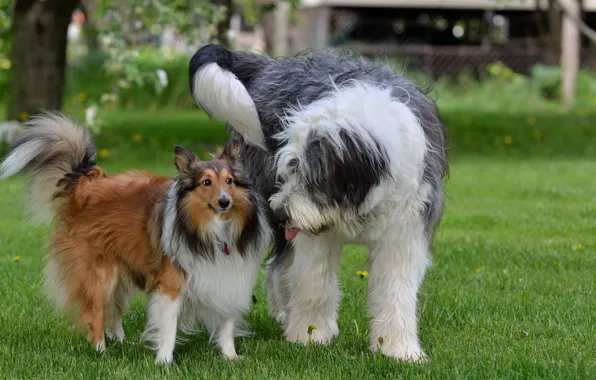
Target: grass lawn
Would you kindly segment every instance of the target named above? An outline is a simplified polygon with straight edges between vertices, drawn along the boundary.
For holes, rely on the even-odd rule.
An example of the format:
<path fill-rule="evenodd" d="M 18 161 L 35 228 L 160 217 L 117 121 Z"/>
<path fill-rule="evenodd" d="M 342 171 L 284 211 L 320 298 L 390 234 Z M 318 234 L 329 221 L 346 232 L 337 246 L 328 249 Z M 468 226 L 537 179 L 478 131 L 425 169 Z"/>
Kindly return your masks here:
<path fill-rule="evenodd" d="M 46 226 L 30 227 L 22 215 L 23 177 L 0 182 L 0 371 L 0 377 L 87 378 L 155 378 L 164 376 L 198 378 L 342 378 L 346 379 L 375 378 L 596 378 L 596 197 L 596 160 L 586 158 L 514 159 L 498 156 L 458 156 L 453 160 L 448 190 L 447 210 L 434 247 L 434 263 L 427 276 L 420 296 L 421 341 L 431 361 L 423 365 L 402 364 L 370 353 L 367 349 L 366 281 L 355 273 L 366 268 L 366 251 L 359 247 L 347 246 L 340 276 L 344 295 L 339 318 L 340 336 L 329 346 L 304 347 L 284 342 L 280 327 L 267 315 L 265 287 L 259 282 L 255 293 L 258 301 L 251 315 L 254 337 L 237 340 L 237 350 L 245 359 L 235 363 L 224 362 L 203 332 L 176 348 L 174 366 L 166 369 L 154 365 L 154 354 L 138 343 L 145 321 L 144 297 L 137 298 L 123 323 L 127 338 L 123 345 L 109 344 L 105 355 L 96 354 L 87 342 L 83 333 L 71 331 L 69 321 L 54 312 L 42 295 L 43 245 L 50 228 Z M 130 135 L 124 143 L 108 131 L 99 139 L 98 147 L 108 149 L 108 156 L 97 160 L 109 173 L 136 167 L 173 175 L 172 153 L 166 133 L 157 138 L 134 138 L 135 125 L 125 128 Z M 206 149 L 206 145 L 192 144 L 193 149 Z"/>

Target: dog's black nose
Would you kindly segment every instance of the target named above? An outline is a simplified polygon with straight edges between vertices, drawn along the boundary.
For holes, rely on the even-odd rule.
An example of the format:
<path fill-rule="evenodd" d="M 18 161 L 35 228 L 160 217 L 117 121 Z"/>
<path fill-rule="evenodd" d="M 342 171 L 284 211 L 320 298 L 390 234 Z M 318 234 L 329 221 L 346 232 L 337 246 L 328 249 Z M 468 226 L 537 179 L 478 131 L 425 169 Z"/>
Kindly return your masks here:
<path fill-rule="evenodd" d="M 218 200 L 218 204 L 222 209 L 226 209 L 230 204 L 230 200 L 227 198 L 221 198 Z"/>
<path fill-rule="evenodd" d="M 273 210 L 273 216 L 276 221 L 282 224 L 284 224 L 289 218 L 289 217 L 284 207 L 280 207 Z"/>

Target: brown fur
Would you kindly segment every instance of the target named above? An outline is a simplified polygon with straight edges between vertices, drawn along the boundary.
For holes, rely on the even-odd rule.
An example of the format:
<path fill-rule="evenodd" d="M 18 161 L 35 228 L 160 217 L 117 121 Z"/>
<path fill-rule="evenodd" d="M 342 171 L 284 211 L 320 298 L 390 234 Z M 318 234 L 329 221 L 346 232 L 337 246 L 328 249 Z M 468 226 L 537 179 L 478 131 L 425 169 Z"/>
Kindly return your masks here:
<path fill-rule="evenodd" d="M 95 148 L 89 132 L 62 115 L 50 113 L 27 122 L 23 131 L 0 166 L 0 179 L 22 171 L 30 174 L 28 203 L 34 217 L 39 220 L 53 214 L 55 225 L 49 262 L 46 268 L 46 289 L 59 308 L 75 317 L 76 324 L 88 327 L 90 342 L 99 350 L 105 349 L 104 330 L 118 339 L 124 339 L 120 320 L 136 291 L 158 292 L 174 299 L 180 296 L 185 283 L 185 274 L 162 252 L 161 243 L 164 214 L 164 203 L 173 179 L 141 171 L 130 171 L 109 177 L 95 162 Z M 209 223 L 217 214 L 216 210 L 222 190 L 227 192 L 231 209 L 224 215 L 240 222 L 234 224 L 240 228 L 246 223 L 242 221 L 250 205 L 247 191 L 243 186 L 237 187 L 234 182 L 237 178 L 245 185 L 246 179 L 239 162 L 238 143 L 229 143 L 214 161 L 200 162 L 193 153 L 181 147 L 175 148 L 175 163 L 179 173 L 176 186 L 178 214 L 183 214 L 188 223 L 182 226 L 182 232 L 188 236 L 206 235 Z M 189 242 L 198 246 L 202 242 L 196 239 Z"/>
<path fill-rule="evenodd" d="M 74 315 L 78 323 L 88 328 L 88 339 L 96 347 L 103 342 L 106 323 L 110 323 L 109 319 L 121 318 L 135 289 L 151 292 L 156 290 L 174 299 L 181 295 L 186 275 L 165 256 L 160 247 L 162 222 L 163 203 L 173 179 L 141 171 L 130 171 L 109 177 L 99 166 L 94 166 L 88 173 L 73 184 L 67 202 L 58 212 L 48 275 L 49 288 L 63 295 L 53 294 L 54 298 L 62 298 L 58 305 L 64 310 Z M 217 215 L 217 202 L 223 190 L 229 195 L 231 209 L 226 215 L 237 221 L 236 226 L 241 231 L 249 204 L 248 196 L 245 190 L 236 186 L 227 162 L 222 160 L 200 162 L 195 157 L 187 161 L 176 154 L 177 163 L 191 169 L 181 171 L 178 180 L 194 188 L 185 196 L 181 205 L 191 219 L 191 226 L 205 235 L 211 219 Z M 212 181 L 207 187 L 205 180 Z"/>
<path fill-rule="evenodd" d="M 64 284 L 66 293 L 62 307 L 76 316 L 79 323 L 88 327 L 90 342 L 95 346 L 103 341 L 104 313 L 108 304 L 124 304 L 126 300 L 111 300 L 119 287 L 144 286 L 143 290 L 150 291 L 157 288 L 161 292 L 175 298 L 180 294 L 184 280 L 184 273 L 176 268 L 162 252 L 159 245 L 161 226 L 158 221 L 158 213 L 172 179 L 138 171 L 128 172 L 109 178 L 96 166 L 87 177 L 82 177 L 74 188 L 69 203 L 57 216 L 57 224 L 62 227 L 56 230 L 54 240 L 54 251 L 49 259 L 54 261 L 57 279 Z M 110 309 L 109 313 L 119 313 Z"/>

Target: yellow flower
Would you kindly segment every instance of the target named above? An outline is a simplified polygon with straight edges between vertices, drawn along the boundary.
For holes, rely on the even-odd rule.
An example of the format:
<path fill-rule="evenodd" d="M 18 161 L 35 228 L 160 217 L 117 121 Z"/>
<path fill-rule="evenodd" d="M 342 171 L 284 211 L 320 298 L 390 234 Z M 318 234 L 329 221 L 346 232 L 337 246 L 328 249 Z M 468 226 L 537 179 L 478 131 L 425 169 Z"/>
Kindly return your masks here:
<path fill-rule="evenodd" d="M 384 338 L 382 337 L 378 337 L 377 339 L 379 343 L 379 346 L 382 347 L 384 340 Z"/>
<path fill-rule="evenodd" d="M 19 115 L 20 120 L 23 121 L 28 120 L 29 118 L 29 114 L 26 112 L 21 112 Z"/>
<path fill-rule="evenodd" d="M 506 145 L 510 145 L 512 142 L 512 137 L 508 135 L 506 136 L 505 136 L 503 140 Z"/>
<path fill-rule="evenodd" d="M 572 248 L 573 251 L 578 251 L 583 249 L 584 248 L 582 244 L 580 243 L 573 245 Z"/>
<path fill-rule="evenodd" d="M 138 133 L 134 135 L 132 139 L 134 140 L 132 141 L 138 142 L 142 141 L 143 138 L 141 134 Z"/>
<path fill-rule="evenodd" d="M 20 256 L 16 256 L 13 258 L 13 262 L 15 262 L 15 263 L 20 261 Z"/>
<path fill-rule="evenodd" d="M 311 324 L 311 325 L 308 326 L 308 328 L 307 332 L 309 336 L 311 335 L 313 331 L 317 329 L 317 327 L 316 326 Z"/>
<path fill-rule="evenodd" d="M 87 99 L 87 95 L 86 94 L 81 92 L 81 93 L 78 94 L 76 98 L 79 103 L 82 103 Z"/>
<path fill-rule="evenodd" d="M 110 153 L 109 150 L 104 148 L 105 149 L 100 149 L 99 154 L 100 157 L 104 158 L 108 157 Z"/>
<path fill-rule="evenodd" d="M 366 271 L 357 271 L 356 274 L 358 275 L 362 278 L 364 278 L 368 276 L 368 272 Z"/>
<path fill-rule="evenodd" d="M 475 271 L 476 273 L 480 273 L 483 272 L 483 268 L 477 268 Z"/>
<path fill-rule="evenodd" d="M 534 117 L 530 117 L 529 119 L 528 117 L 528 122 L 530 125 L 534 125 L 536 123 L 536 119 Z"/>

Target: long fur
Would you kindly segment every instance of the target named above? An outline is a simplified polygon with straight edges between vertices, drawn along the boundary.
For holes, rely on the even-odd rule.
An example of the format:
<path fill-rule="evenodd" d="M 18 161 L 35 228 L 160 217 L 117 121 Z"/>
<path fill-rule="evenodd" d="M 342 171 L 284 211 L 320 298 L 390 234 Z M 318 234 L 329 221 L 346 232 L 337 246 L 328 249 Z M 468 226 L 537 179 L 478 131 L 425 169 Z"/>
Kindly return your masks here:
<path fill-rule="evenodd" d="M 30 175 L 27 206 L 30 214 L 36 222 L 51 220 L 55 210 L 61 209 L 68 198 L 68 186 L 80 176 L 87 174 L 90 168 L 94 166 L 95 148 L 88 131 L 82 128 L 78 128 L 68 119 L 57 113 L 48 113 L 43 116 L 33 118 L 24 123 L 24 129 L 13 144 L 11 152 L 0 166 L 0 180 L 15 174 L 20 171 L 25 171 Z"/>
<path fill-rule="evenodd" d="M 251 121 L 249 131 L 234 124 L 234 117 L 249 103 L 244 96 L 219 104 L 219 109 L 228 111 L 214 116 L 227 121 L 234 137 L 263 135 L 265 148 L 248 138 L 243 139 L 242 154 L 251 177 L 256 179 L 258 192 L 270 202 L 269 218 L 275 233 L 275 247 L 267 268 L 270 313 L 283 323 L 286 339 L 293 341 L 314 341 L 325 343 L 338 333 L 336 317 L 340 295 L 336 273 L 343 243 L 359 243 L 368 245 L 370 269 L 369 307 L 371 318 L 370 348 L 401 360 L 417 360 L 425 357 L 418 340 L 416 308 L 418 290 L 430 261 L 430 249 L 443 209 L 443 180 L 448 170 L 447 145 L 443 126 L 436 106 L 424 91 L 387 66 L 347 54 L 317 53 L 277 59 L 241 52 L 231 52 L 220 46 L 209 45 L 197 50 L 189 67 L 191 92 L 200 105 L 202 94 L 212 89 L 203 86 L 209 65 L 216 63 L 221 70 L 231 72 L 221 87 L 242 85 L 250 96 L 259 117 L 259 125 Z M 306 333 L 309 323 L 317 326 L 310 337 Z"/>
<path fill-rule="evenodd" d="M 130 171 L 109 177 L 93 160 L 96 154 L 88 131 L 60 114 L 48 114 L 29 121 L 0 168 L 3 178 L 24 171 L 30 175 L 29 198 L 34 218 L 42 213 L 54 215 L 55 228 L 46 270 L 46 291 L 59 309 L 73 315 L 77 324 L 87 326 L 90 342 L 99 351 L 105 350 L 104 332 L 109 338 L 122 341 L 124 337 L 122 318 L 132 297 L 140 290 L 149 293 L 147 327 L 143 337 L 154 345 L 159 363 L 171 363 L 178 329 L 190 331 L 200 319 L 216 339 L 226 359 L 237 358 L 233 337 L 243 333 L 244 315 L 250 310 L 254 285 L 270 240 L 270 230 L 263 218 L 261 198 L 251 190 L 252 184 L 244 172 L 238 145 L 232 141 L 210 161 L 200 162 L 193 153 L 176 146 L 175 158 L 178 174 L 174 179 L 140 171 Z"/>

